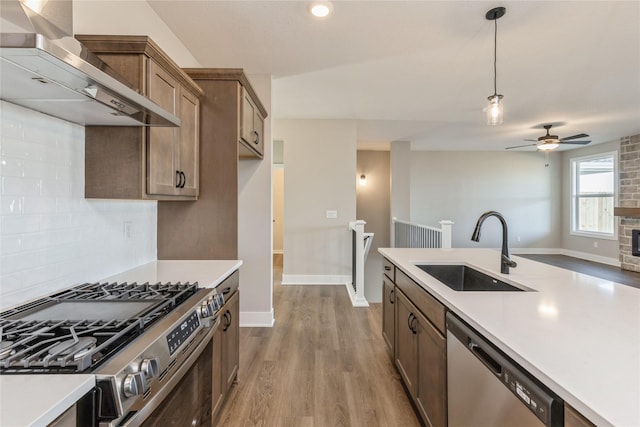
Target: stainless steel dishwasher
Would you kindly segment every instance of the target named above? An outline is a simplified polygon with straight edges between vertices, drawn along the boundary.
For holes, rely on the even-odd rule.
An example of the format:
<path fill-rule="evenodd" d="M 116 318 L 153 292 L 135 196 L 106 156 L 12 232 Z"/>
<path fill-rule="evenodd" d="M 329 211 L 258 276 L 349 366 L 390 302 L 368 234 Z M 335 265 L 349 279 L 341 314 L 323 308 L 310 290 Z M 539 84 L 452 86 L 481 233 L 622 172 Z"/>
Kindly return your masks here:
<path fill-rule="evenodd" d="M 448 427 L 494 427 L 563 426 L 564 421 L 562 400 L 532 377 L 520 367 L 455 315 L 448 313 L 446 318 L 447 330 L 448 417 Z"/>

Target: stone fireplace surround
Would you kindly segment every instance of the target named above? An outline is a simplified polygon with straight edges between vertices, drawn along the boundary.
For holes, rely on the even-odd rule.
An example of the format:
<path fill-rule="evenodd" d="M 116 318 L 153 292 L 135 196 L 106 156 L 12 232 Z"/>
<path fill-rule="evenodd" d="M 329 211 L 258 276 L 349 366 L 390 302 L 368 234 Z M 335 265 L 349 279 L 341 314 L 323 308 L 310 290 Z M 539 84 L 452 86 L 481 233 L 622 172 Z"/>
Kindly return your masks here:
<path fill-rule="evenodd" d="M 632 255 L 632 231 L 640 229 L 640 134 L 629 137 L 621 138 L 620 145 L 619 172 L 619 190 L 618 205 L 620 209 L 616 209 L 621 216 L 619 230 L 620 260 L 622 269 L 631 271 L 640 272 L 640 257 Z M 624 208 L 631 208 L 634 210 L 629 210 Z"/>

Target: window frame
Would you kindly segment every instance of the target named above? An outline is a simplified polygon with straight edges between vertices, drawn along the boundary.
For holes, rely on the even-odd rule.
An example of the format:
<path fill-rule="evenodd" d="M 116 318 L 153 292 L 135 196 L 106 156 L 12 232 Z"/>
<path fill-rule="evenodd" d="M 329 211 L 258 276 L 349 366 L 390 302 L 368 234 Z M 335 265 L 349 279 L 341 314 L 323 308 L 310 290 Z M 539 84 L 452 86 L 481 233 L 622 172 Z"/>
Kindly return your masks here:
<path fill-rule="evenodd" d="M 579 198 L 577 194 L 577 166 L 580 162 L 608 157 L 612 157 L 613 161 L 613 174 L 614 178 L 613 203 L 614 207 L 618 205 L 619 187 L 619 169 L 618 150 L 571 158 L 570 159 L 570 234 L 577 236 L 595 238 L 607 240 L 618 240 L 618 222 L 617 217 L 613 216 L 613 232 L 609 233 L 589 231 L 582 231 L 577 229 L 578 202 Z"/>

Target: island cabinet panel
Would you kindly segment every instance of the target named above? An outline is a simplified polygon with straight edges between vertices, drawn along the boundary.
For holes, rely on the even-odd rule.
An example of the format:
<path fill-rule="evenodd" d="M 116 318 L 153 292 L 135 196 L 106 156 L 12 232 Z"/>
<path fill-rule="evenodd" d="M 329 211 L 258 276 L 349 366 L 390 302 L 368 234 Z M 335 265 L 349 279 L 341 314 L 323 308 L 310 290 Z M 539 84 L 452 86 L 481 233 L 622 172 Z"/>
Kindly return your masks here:
<path fill-rule="evenodd" d="M 198 174 L 200 99 L 203 92 L 148 36 L 77 35 L 76 38 L 125 79 L 132 87 L 181 120 L 181 127 L 119 127 L 93 126 L 85 128 L 85 198 L 145 199 L 160 200 L 197 200 L 199 186 Z"/>
<path fill-rule="evenodd" d="M 416 398 L 416 404 L 425 423 L 432 427 L 445 427 L 447 422 L 446 352 L 446 338 L 420 313 L 416 313 L 417 321 L 418 372 Z"/>
<path fill-rule="evenodd" d="M 446 409 L 446 339 L 418 308 L 414 305 L 402 291 L 396 290 L 396 365 L 408 391 L 414 401 L 425 424 L 432 427 L 445 427 L 447 422 Z"/>
<path fill-rule="evenodd" d="M 383 312 L 383 323 L 382 334 L 390 354 L 393 359 L 395 356 L 395 333 L 394 329 L 395 321 L 395 286 L 393 282 L 389 280 L 390 279 L 383 274 L 383 306 L 382 304 Z"/>
<path fill-rule="evenodd" d="M 390 261 L 385 258 L 383 258 L 383 274 L 387 276 L 391 281 L 395 283 L 396 280 L 395 275 L 395 267 Z"/>
<path fill-rule="evenodd" d="M 396 269 L 395 278 L 396 286 L 402 290 L 417 307 L 418 307 L 443 335 L 446 334 L 446 327 L 445 322 L 446 308 L 430 294 L 414 281 L 406 275 L 403 271 Z"/>
<path fill-rule="evenodd" d="M 406 387 L 425 425 L 432 427 L 446 427 L 447 421 L 446 335 L 437 325 L 446 311 L 444 307 L 415 283 L 397 268 L 395 275 L 397 282 L 393 292 L 395 311 L 394 322 L 395 344 L 395 364 Z M 385 273 L 383 277 L 385 297 L 387 297 L 387 287 L 391 284 Z M 383 337 L 387 328 L 386 312 L 383 317 Z M 405 289 L 410 293 L 405 293 Z"/>
<path fill-rule="evenodd" d="M 581 414 L 571 406 L 565 403 L 564 410 L 564 427 L 595 427 L 595 425 L 588 420 Z"/>
<path fill-rule="evenodd" d="M 395 363 L 408 391 L 412 398 L 416 397 L 417 368 L 418 362 L 417 337 L 414 331 L 415 323 L 415 313 L 418 311 L 402 292 L 397 292 L 396 297 L 396 324 L 395 337 L 396 341 L 395 350 Z"/>

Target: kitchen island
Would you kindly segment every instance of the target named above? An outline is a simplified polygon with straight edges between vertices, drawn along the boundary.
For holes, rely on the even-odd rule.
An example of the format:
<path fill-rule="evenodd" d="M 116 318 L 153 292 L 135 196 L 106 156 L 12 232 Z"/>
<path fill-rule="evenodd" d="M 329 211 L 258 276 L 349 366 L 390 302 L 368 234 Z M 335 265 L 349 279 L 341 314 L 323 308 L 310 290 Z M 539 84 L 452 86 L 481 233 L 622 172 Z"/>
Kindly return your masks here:
<path fill-rule="evenodd" d="M 17 374 L 0 375 L 0 425 L 9 427 L 18 426 L 41 426 L 48 425 L 64 412 L 95 385 L 94 376 L 90 373 L 68 374 L 47 375 L 31 374 L 27 375 Z M 200 288 L 214 288 L 235 272 L 243 263 L 238 260 L 226 260 L 214 261 L 204 260 L 172 261 L 154 261 L 103 279 L 98 282 L 136 282 L 140 283 L 173 282 L 197 282 Z"/>
<path fill-rule="evenodd" d="M 465 321 L 597 426 L 640 426 L 640 290 L 627 286 L 518 257 L 512 257 L 519 265 L 508 274 L 500 274 L 500 252 L 488 249 L 420 249 L 387 248 L 378 250 L 387 259 L 446 307 Z M 453 290 L 420 269 L 416 264 L 464 264 L 509 283 L 530 288 L 529 292 L 459 292 Z"/>

